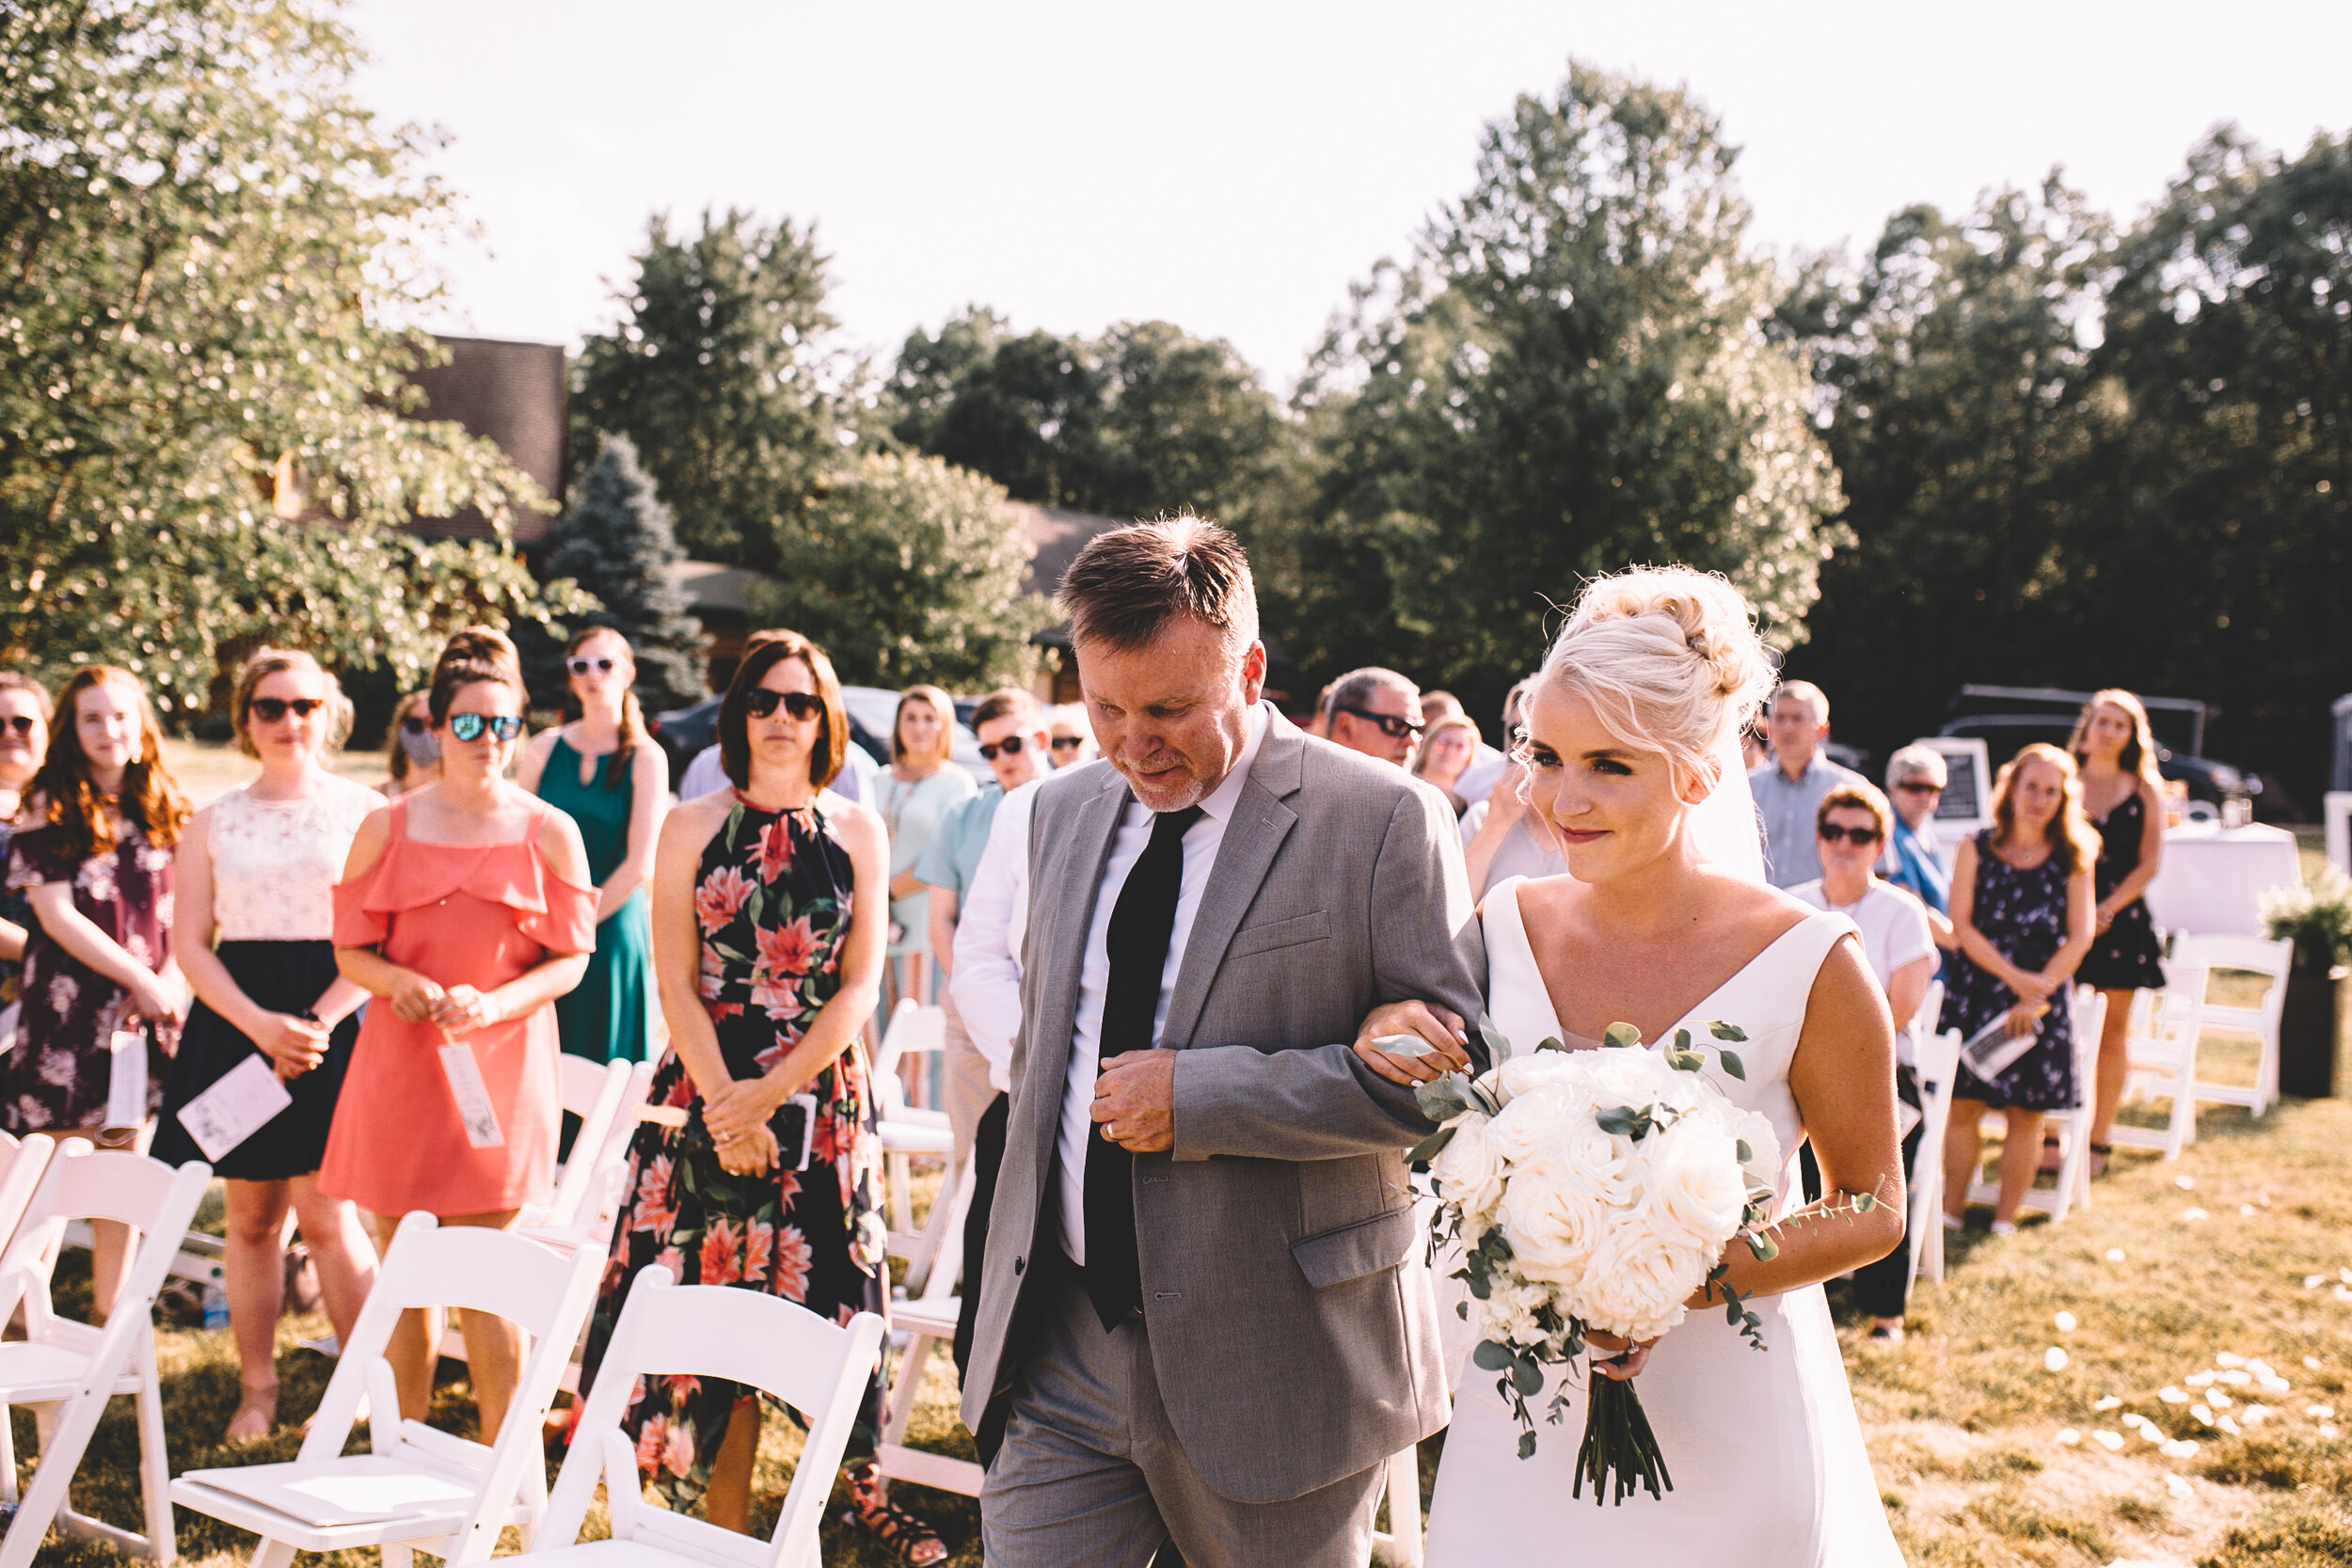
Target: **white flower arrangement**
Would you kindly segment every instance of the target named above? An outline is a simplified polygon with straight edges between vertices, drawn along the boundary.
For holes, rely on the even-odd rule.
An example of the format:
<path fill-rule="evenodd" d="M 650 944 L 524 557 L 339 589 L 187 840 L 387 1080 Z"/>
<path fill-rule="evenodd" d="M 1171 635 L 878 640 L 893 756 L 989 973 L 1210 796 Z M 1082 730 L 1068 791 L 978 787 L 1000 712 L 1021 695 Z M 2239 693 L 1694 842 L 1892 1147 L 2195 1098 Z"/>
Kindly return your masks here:
<path fill-rule="evenodd" d="M 1474 1079 L 1452 1072 L 1419 1086 L 1421 1109 L 1440 1126 L 1410 1156 L 1428 1168 L 1440 1204 L 1432 1228 L 1438 1243 L 1461 1243 L 1470 1301 L 1460 1308 L 1483 1337 L 1472 1359 L 1490 1372 L 1521 1423 L 1520 1458 L 1534 1454 L 1537 1435 L 1528 1401 L 1543 1391 L 1546 1366 L 1577 1361 L 1594 1332 L 1647 1341 L 1684 1322 L 1687 1300 L 1711 1280 L 1727 1304 L 1727 1320 L 1761 1350 L 1760 1321 L 1723 1276 L 1720 1259 L 1731 1242 L 1742 1239 L 1759 1259 L 1778 1251 L 1768 1231 L 1782 1152 L 1769 1119 L 1739 1107 L 1701 1071 L 1707 1059 L 1684 1029 L 1661 1051 L 1645 1050 L 1630 1024 L 1612 1024 L 1600 1051 L 1569 1052 L 1555 1038 L 1520 1056 L 1486 1018 L 1476 1024 L 1495 1066 Z M 1591 1479 L 1598 1502 L 1613 1483 L 1618 1504 L 1639 1485 L 1657 1497 L 1673 1485 L 1631 1383 L 1594 1374 L 1573 1496 Z M 1728 1046 L 1746 1038 L 1737 1026 L 1709 1023 L 1718 1067 L 1741 1080 L 1745 1069 Z M 1555 1391 L 1547 1419 L 1563 1421 L 1567 1395 Z"/>

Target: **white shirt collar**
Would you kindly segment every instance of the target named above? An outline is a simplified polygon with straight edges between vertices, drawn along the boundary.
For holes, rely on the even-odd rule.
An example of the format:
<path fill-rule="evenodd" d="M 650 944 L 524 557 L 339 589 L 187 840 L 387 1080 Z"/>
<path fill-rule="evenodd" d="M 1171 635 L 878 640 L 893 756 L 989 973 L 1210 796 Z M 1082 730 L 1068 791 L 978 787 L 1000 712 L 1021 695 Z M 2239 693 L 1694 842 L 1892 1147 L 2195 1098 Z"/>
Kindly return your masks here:
<path fill-rule="evenodd" d="M 1250 708 L 1245 745 L 1233 767 L 1216 787 L 1201 800 L 1200 805 L 1204 815 L 1225 824 L 1230 821 L 1269 728 L 1269 709 L 1263 701 Z"/>

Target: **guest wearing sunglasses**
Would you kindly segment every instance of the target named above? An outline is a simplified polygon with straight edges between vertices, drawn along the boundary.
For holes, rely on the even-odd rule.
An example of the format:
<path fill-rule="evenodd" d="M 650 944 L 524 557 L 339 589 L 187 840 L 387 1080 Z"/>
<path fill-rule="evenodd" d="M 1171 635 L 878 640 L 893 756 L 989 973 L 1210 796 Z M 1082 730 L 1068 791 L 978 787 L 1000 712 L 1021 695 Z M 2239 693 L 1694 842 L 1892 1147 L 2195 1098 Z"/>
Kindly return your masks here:
<path fill-rule="evenodd" d="M 678 781 L 676 799 L 682 802 L 732 787 L 724 771 L 722 747 L 714 741 L 690 759 Z M 830 787 L 847 800 L 865 803 L 876 793 L 871 780 L 880 770 L 882 764 L 855 741 L 854 735 L 845 750 L 843 768 Z M 766 629 L 750 634 L 739 657 L 745 657 L 767 641 L 795 638 L 798 634 L 778 629 Z"/>
<path fill-rule="evenodd" d="M 1896 1032 L 1899 1098 L 1917 1110 L 1921 1104 L 1909 1028 L 1930 987 L 1936 965 L 1935 945 L 1923 904 L 1875 875 L 1875 864 L 1894 825 L 1894 814 L 1884 795 L 1866 782 L 1834 785 L 1817 810 L 1816 846 L 1824 877 L 1788 890 L 1797 898 L 1849 918 L 1859 930 L 1864 956 L 1888 1001 Z M 1857 1305 L 1874 1320 L 1868 1337 L 1888 1344 L 1901 1341 L 1908 1287 L 1910 1237 L 1885 1258 L 1857 1270 L 1853 1275 Z M 1917 1155 L 1922 1128 L 1915 1124 L 1902 1148 L 1903 1169 L 1912 1169 Z"/>
<path fill-rule="evenodd" d="M 1092 759 L 1095 754 L 1090 727 L 1082 703 L 1057 705 L 1047 711 L 1050 721 L 1050 765 L 1055 769 L 1065 768 Z"/>
<path fill-rule="evenodd" d="M 316 1267 L 327 1314 L 338 1336 L 349 1336 L 374 1275 L 374 1255 L 352 1204 L 320 1195 L 316 1180 L 367 992 L 338 974 L 332 942 L 333 891 L 361 821 L 384 803 L 374 790 L 329 772 L 325 761 L 350 726 L 351 705 L 335 678 L 306 653 L 263 647 L 245 661 L 231 692 L 231 720 L 239 749 L 261 763 L 261 776 L 197 811 L 175 850 L 175 934 L 181 964 L 197 998 L 167 1075 L 153 1155 L 172 1165 L 208 1157 L 179 1119 L 183 1109 L 247 1060 L 262 1057 L 293 1102 L 210 1164 L 227 1191 L 224 1278 L 240 1364 L 241 1397 L 224 1436 L 231 1444 L 259 1440 L 275 1427 L 278 1391 L 274 1339 L 285 1284 L 285 1221 L 291 1210 Z"/>
<path fill-rule="evenodd" d="M 946 813 L 977 793 L 978 785 L 965 770 L 950 763 L 955 720 L 950 698 L 937 687 L 918 684 L 902 693 L 894 721 L 891 767 L 882 783 L 881 811 L 889 835 L 893 928 L 887 953 L 893 961 L 893 985 L 884 999 L 885 1011 L 902 997 L 930 1001 L 932 971 L 927 888 L 914 868 Z"/>
<path fill-rule="evenodd" d="M 1887 881 L 1915 895 L 1926 908 L 1938 947 L 1953 949 L 1955 941 L 1949 919 L 1949 878 L 1929 835 L 1948 775 L 1946 758 L 1931 747 L 1915 744 L 1900 748 L 1890 756 L 1886 774 L 1896 818 L 1882 868 Z"/>
<path fill-rule="evenodd" d="M 1328 739 L 1339 745 L 1401 767 L 1407 766 L 1423 727 L 1419 715 L 1421 696 L 1415 684 L 1394 671 L 1369 666 L 1342 676 L 1331 685 L 1327 706 L 1329 721 Z"/>
<path fill-rule="evenodd" d="M 391 725 L 386 745 L 388 778 L 378 787 L 381 794 L 393 799 L 437 781 L 440 775 L 440 737 L 434 728 L 430 709 L 430 691 L 420 690 L 404 696 L 394 707 L 396 718 Z"/>
<path fill-rule="evenodd" d="M 31 678 L 13 672 L 0 672 L 0 872 L 4 872 L 19 809 L 46 752 L 53 709 L 48 692 Z M 24 890 L 8 887 L 0 892 L 0 1049 L 12 1037 L 15 1021 L 12 1011 L 20 995 L 22 962 L 33 915 Z"/>
<path fill-rule="evenodd" d="M 579 984 L 595 943 L 596 895 L 580 833 L 569 816 L 504 779 L 523 730 L 524 688 L 514 646 L 501 633 L 470 627 L 453 636 L 436 668 L 428 706 L 442 750 L 442 778 L 374 810 L 360 826 L 334 898 L 336 959 L 342 974 L 379 1000 L 366 1010 L 317 1180 L 321 1193 L 353 1200 L 368 1212 L 381 1250 L 406 1212 L 423 1210 L 446 1224 L 507 1228 L 524 1204 L 548 1196 L 560 1121 L 554 1001 Z M 518 1377 L 520 1342 L 514 1325 L 491 1315 L 467 1312 L 463 1327 L 485 1440 L 499 1430 Z M 405 1312 L 388 1348 L 403 1418 L 424 1419 L 436 1361 L 422 1311 Z"/>
<path fill-rule="evenodd" d="M 616 629 L 592 626 L 574 633 L 565 650 L 570 723 L 532 737 L 518 768 L 518 783 L 565 813 L 580 826 L 598 895 L 596 947 L 580 985 L 556 1001 L 563 1050 L 596 1062 L 645 1060 L 649 1048 L 651 943 L 646 887 L 668 789 L 667 758 L 647 735 L 639 701 L 631 689 L 636 673 L 630 645 Z"/>

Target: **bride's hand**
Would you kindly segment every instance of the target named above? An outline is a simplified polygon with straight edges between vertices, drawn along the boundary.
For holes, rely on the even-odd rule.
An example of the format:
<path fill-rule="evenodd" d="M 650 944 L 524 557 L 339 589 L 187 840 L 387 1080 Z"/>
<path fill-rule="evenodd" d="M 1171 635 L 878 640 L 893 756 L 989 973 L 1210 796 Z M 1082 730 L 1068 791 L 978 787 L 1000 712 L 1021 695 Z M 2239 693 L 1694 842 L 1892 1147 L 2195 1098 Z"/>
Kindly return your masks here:
<path fill-rule="evenodd" d="M 1589 1364 L 1597 1374 L 1620 1381 L 1629 1381 L 1637 1376 L 1645 1367 L 1651 1348 L 1657 1341 L 1656 1338 L 1637 1342 L 1597 1331 L 1588 1333 L 1586 1339 L 1588 1350 L 1607 1353 L 1606 1356 L 1591 1356 Z"/>
<path fill-rule="evenodd" d="M 1360 1058 L 1381 1076 L 1407 1087 L 1451 1071 L 1470 1069 L 1464 1021 L 1448 1009 L 1415 1000 L 1384 1005 L 1373 1010 L 1361 1026 L 1354 1048 Z M 1414 1054 L 1381 1049 L 1376 1042 L 1399 1036 L 1408 1037 L 1425 1048 L 1425 1053 Z"/>

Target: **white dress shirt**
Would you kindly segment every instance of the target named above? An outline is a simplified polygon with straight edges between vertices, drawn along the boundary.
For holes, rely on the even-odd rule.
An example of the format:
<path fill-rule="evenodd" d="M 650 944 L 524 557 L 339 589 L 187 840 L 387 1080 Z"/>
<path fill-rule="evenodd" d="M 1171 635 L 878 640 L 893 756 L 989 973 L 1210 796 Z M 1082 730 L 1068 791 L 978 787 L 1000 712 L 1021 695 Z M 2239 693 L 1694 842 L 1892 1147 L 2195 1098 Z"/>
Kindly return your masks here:
<path fill-rule="evenodd" d="M 1039 780 L 1008 793 L 997 808 L 983 852 L 959 905 L 949 990 L 968 1037 L 988 1065 L 990 1084 L 1001 1094 L 1009 1090 L 1009 1067 L 1021 1016 L 1022 947 L 1027 923 L 1029 833 Z"/>
<path fill-rule="evenodd" d="M 1106 931 L 1126 879 L 1149 844 L 1155 814 L 1131 799 L 1123 813 L 1099 886 L 1087 938 L 1067 1072 L 1058 1141 L 1058 1170 L 1061 1242 L 1069 1259 L 1082 1266 L 1086 1263 L 1083 1181 L 1099 1066 L 1100 1036 L 1110 974 Z M 1226 778 L 1200 802 L 1202 814 L 1183 837 L 1180 894 L 1153 1014 L 1153 1039 L 1156 1043 L 1182 965 L 1191 928 L 1225 832 L 1268 728 L 1268 711 L 1262 703 L 1251 710 L 1244 749 Z"/>

